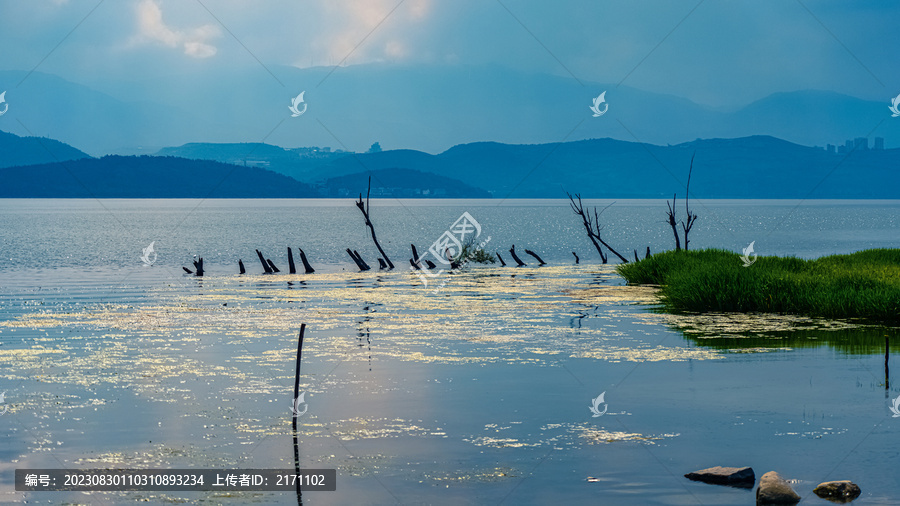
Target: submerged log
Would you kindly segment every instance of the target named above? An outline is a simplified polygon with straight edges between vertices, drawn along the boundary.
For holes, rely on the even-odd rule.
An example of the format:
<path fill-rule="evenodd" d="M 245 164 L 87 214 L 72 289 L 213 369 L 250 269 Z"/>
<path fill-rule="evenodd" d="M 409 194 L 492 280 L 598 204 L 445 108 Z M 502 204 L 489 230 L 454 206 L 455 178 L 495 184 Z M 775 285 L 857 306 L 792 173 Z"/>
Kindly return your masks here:
<path fill-rule="evenodd" d="M 579 260 L 580 260 L 576 252 L 573 251 L 572 254 L 574 255 L 575 259 L 575 264 L 579 264 Z"/>
<path fill-rule="evenodd" d="M 411 265 L 411 267 L 415 270 L 421 270 L 421 269 L 417 263 L 415 262 L 413 258 L 410 258 L 409 261 Z"/>
<path fill-rule="evenodd" d="M 266 260 L 268 264 L 271 268 L 273 272 L 277 273 L 280 272 L 280 271 L 271 260 L 272 259 L 266 259 Z"/>
<path fill-rule="evenodd" d="M 269 274 L 273 273 L 271 267 L 267 264 L 265 259 L 259 250 L 255 250 L 261 263 L 265 273 Z"/>
<path fill-rule="evenodd" d="M 195 266 L 195 275 L 201 278 L 204 274 L 203 262 L 203 258 L 201 256 L 197 261 L 193 261 L 193 265 Z"/>
<path fill-rule="evenodd" d="M 501 266 L 506 266 L 506 264 L 499 252 L 497 252 L 496 255 L 501 264 Z"/>
<path fill-rule="evenodd" d="M 192 271 L 186 267 L 182 267 L 185 272 L 189 274 L 193 274 L 193 271 Z"/>
<path fill-rule="evenodd" d="M 527 264 L 520 259 L 517 255 L 515 251 L 515 247 L 513 244 L 509 251 L 514 261 L 517 263 L 518 267 L 526 266 Z"/>
<path fill-rule="evenodd" d="M 291 247 L 288 246 L 287 249 L 288 253 L 289 271 L 290 274 L 296 274 L 296 270 L 293 256 Z"/>
<path fill-rule="evenodd" d="M 383 259 L 379 257 L 378 259 L 379 265 L 379 269 L 382 270 L 386 269 L 387 267 L 387 265 Z"/>
<path fill-rule="evenodd" d="M 246 272 L 244 265 L 241 259 L 239 259 L 239 264 L 240 274 L 245 274 Z"/>
<path fill-rule="evenodd" d="M 364 266 L 365 270 L 370 270 L 371 268 L 363 259 L 359 253 L 355 250 L 353 250 L 353 252 L 356 257 L 363 266 Z"/>
<path fill-rule="evenodd" d="M 436 265 L 432 262 L 431 261 L 426 259 L 425 261 L 427 266 L 429 270 L 436 268 Z"/>
<path fill-rule="evenodd" d="M 304 252 L 300 247 L 298 250 L 302 264 L 304 265 L 305 273 L 310 274 L 315 272 L 315 269 L 311 265 L 308 260 Z"/>
<path fill-rule="evenodd" d="M 526 249 L 525 252 L 539 261 L 539 265 L 545 265 L 546 263 L 534 252 L 530 250 Z"/>
<path fill-rule="evenodd" d="M 356 264 L 361 271 L 371 270 L 370 268 L 362 259 L 356 251 L 347 248 L 346 251 L 351 258 Z"/>

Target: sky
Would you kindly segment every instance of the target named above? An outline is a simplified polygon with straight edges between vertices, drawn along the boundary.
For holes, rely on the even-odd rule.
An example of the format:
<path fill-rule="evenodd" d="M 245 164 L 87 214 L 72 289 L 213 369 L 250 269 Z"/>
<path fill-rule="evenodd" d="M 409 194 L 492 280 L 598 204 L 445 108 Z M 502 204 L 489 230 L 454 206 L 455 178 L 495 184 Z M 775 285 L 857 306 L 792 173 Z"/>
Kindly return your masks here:
<path fill-rule="evenodd" d="M 0 0 L 0 70 L 36 70 L 86 84 L 112 80 L 122 81 L 179 74 L 183 76 L 231 68 L 269 73 L 276 64 L 301 67 L 371 63 L 500 65 L 522 71 L 554 74 L 578 81 L 610 83 L 679 96 L 710 107 L 732 110 L 773 93 L 806 89 L 828 90 L 885 102 L 900 92 L 900 69 L 891 49 L 900 47 L 900 2 L 847 2 L 835 0 L 736 0 L 611 2 L 574 0 L 272 0 L 256 2 L 237 0 Z"/>

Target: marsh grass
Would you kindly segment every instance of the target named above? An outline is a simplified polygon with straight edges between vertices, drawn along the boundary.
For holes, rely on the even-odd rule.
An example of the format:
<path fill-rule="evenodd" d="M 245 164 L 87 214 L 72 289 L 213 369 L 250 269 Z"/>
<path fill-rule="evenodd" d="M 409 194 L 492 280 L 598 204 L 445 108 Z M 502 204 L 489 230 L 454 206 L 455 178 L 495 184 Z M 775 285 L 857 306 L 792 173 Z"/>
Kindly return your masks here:
<path fill-rule="evenodd" d="M 630 283 L 659 285 L 661 300 L 665 310 L 680 312 L 766 312 L 847 319 L 861 319 L 869 322 L 891 325 L 900 325 L 900 249 L 873 249 L 845 255 L 836 255 L 809 260 L 792 257 L 759 257 L 750 267 L 744 267 L 739 254 L 723 250 L 707 249 L 696 251 L 674 251 L 662 252 L 637 262 L 619 265 L 616 270 Z"/>
<path fill-rule="evenodd" d="M 487 252 L 472 241 L 467 241 L 463 246 L 461 251 L 454 259 L 454 261 L 463 262 L 471 262 L 484 264 L 491 263 L 491 264 L 495 263 L 495 258 L 493 254 Z"/>

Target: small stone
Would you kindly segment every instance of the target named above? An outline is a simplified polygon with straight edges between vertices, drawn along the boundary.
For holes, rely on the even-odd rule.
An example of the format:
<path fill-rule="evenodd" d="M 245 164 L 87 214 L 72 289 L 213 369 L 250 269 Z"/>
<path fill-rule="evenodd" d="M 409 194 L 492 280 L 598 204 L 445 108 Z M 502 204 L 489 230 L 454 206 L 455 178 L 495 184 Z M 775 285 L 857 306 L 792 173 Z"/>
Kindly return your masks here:
<path fill-rule="evenodd" d="M 757 505 L 784 504 L 795 504 L 802 500 L 800 496 L 794 492 L 789 483 L 785 480 L 776 472 L 771 471 L 766 473 L 761 477 L 756 496 L 757 501 Z"/>
<path fill-rule="evenodd" d="M 861 490 L 859 486 L 848 480 L 832 481 L 820 483 L 813 491 L 818 497 L 837 502 L 844 503 L 853 501 L 861 494 Z"/>
<path fill-rule="evenodd" d="M 689 473 L 684 475 L 687 478 L 694 481 L 700 481 L 705 483 L 727 485 L 738 487 L 751 488 L 755 481 L 755 474 L 751 467 L 725 467 L 718 466 Z"/>

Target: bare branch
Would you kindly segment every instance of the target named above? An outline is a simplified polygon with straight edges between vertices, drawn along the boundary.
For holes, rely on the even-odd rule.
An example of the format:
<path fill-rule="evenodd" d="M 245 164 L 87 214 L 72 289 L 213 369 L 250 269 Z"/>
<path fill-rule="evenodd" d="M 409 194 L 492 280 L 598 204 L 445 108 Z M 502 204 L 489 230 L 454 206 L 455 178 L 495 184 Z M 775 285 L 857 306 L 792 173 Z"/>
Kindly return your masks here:
<path fill-rule="evenodd" d="M 687 216 L 687 221 L 682 221 L 681 225 L 684 232 L 684 247 L 687 251 L 689 242 L 688 235 L 698 217 L 696 214 L 691 212 L 688 205 L 689 201 L 689 189 L 692 171 L 692 169 L 695 153 L 692 156 L 686 190 L 685 208 Z"/>
<path fill-rule="evenodd" d="M 376 237 L 374 226 L 370 220 L 369 209 L 369 199 L 371 188 L 371 176 L 369 176 L 367 194 L 365 203 L 363 203 L 362 196 L 360 193 L 359 199 L 356 203 L 356 205 L 364 215 L 366 225 L 370 230 L 371 236 L 379 252 L 388 265 L 390 269 L 394 269 L 394 265 L 390 260 L 380 245 Z"/>

